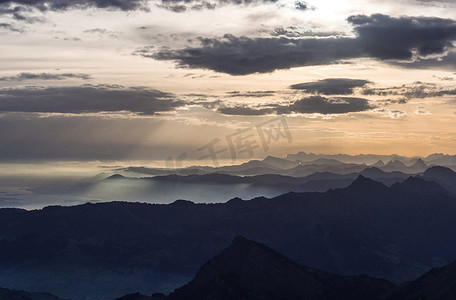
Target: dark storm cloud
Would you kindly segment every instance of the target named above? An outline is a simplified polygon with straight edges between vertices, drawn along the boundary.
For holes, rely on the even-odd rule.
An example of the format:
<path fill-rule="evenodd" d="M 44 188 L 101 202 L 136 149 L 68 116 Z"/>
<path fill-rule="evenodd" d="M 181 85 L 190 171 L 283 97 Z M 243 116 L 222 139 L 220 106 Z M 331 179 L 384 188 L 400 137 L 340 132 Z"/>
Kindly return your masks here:
<path fill-rule="evenodd" d="M 310 93 L 322 94 L 327 95 L 345 95 L 352 94 L 355 88 L 361 88 L 372 82 L 366 80 L 345 78 L 327 78 L 329 79 L 318 80 L 320 81 L 302 83 L 296 84 L 290 86 L 291 89 L 301 90 Z"/>
<path fill-rule="evenodd" d="M 0 29 L 3 29 L 14 32 L 19 32 L 19 33 L 23 32 L 23 29 L 19 28 L 18 28 L 12 24 L 8 23 L 0 23 Z"/>
<path fill-rule="evenodd" d="M 449 19 L 444 19 L 432 17 L 406 17 L 394 18 L 384 15 L 377 14 L 370 16 L 360 15 L 348 17 L 348 21 L 355 26 L 355 32 L 357 33 L 359 42 L 363 48 L 370 57 L 381 59 L 391 59 L 408 60 L 413 57 L 414 52 L 421 57 L 425 57 L 431 55 L 442 55 L 448 50 L 454 47 L 452 43 L 456 40 L 456 21 Z"/>
<path fill-rule="evenodd" d="M 97 7 L 98 8 L 112 8 L 124 10 L 126 11 L 144 8 L 147 1 L 145 0 L 0 0 L 0 7 L 4 8 L 13 5 L 21 5 L 21 7 L 30 8 L 30 7 L 35 8 L 42 11 L 55 10 L 65 10 L 75 8 Z"/>
<path fill-rule="evenodd" d="M 405 85 L 393 87 L 379 88 L 367 88 L 362 91 L 362 94 L 372 96 L 370 95 L 383 96 L 401 96 L 404 102 L 411 99 L 419 99 L 435 97 L 449 96 L 456 95 L 456 88 L 448 88 L 437 86 L 436 84 L 423 82 L 414 82 L 414 83 Z"/>
<path fill-rule="evenodd" d="M 184 12 L 188 10 L 193 10 L 214 9 L 218 6 L 229 5 L 253 5 L 263 3 L 274 3 L 279 0 L 214 0 L 210 1 L 200 0 L 161 0 L 161 2 L 158 6 L 161 8 L 167 9 L 177 13 Z"/>
<path fill-rule="evenodd" d="M 329 98 L 318 96 L 313 96 L 296 101 L 292 104 L 287 106 L 279 106 L 276 108 L 277 112 L 282 114 L 297 113 L 309 113 L 332 114 L 341 114 L 353 112 L 357 112 L 369 110 L 375 108 L 371 105 L 370 105 L 368 100 L 363 98 L 341 97 L 333 98 Z"/>
<path fill-rule="evenodd" d="M 187 11 L 197 11 L 207 9 L 215 9 L 218 7 L 228 5 L 241 5 L 239 6 L 257 5 L 263 3 L 275 3 L 279 0 L 214 0 L 210 1 L 198 0 L 161 0 L 161 3 L 157 6 L 161 8 L 169 10 L 177 13 L 181 13 Z M 298 6 L 295 7 L 299 10 Z"/>
<path fill-rule="evenodd" d="M 253 73 L 264 73 L 271 72 L 277 69 L 286 69 L 294 67 L 334 63 L 339 60 L 352 57 L 354 54 L 363 55 L 353 42 L 353 39 L 346 38 L 334 39 L 307 39 L 273 38 L 259 38 L 237 37 L 230 35 L 225 35 L 223 39 L 211 38 L 200 38 L 202 46 L 198 48 L 188 48 L 176 50 L 170 49 L 162 49 L 158 51 L 148 51 L 144 48 L 138 49 L 135 54 L 160 60 L 172 60 L 177 62 L 179 67 L 184 67 L 208 69 L 233 75 L 245 75 Z"/>
<path fill-rule="evenodd" d="M 182 1 L 166 0 L 162 0 L 158 7 L 172 11 L 177 13 L 181 13 L 186 11 L 189 10 L 193 10 L 197 11 L 205 9 L 214 9 L 217 7 L 217 3 L 205 1 L 187 1 L 189 0 Z"/>
<path fill-rule="evenodd" d="M 8 14 L 19 20 L 23 20 L 29 22 L 33 22 L 39 20 L 21 13 L 21 11 L 28 10 L 32 8 L 43 12 L 48 11 L 57 11 L 93 7 L 104 9 L 118 9 L 128 11 L 142 9 L 147 9 L 147 4 L 150 0 L 0 0 L 0 14 Z M 176 12 L 183 12 L 187 10 L 192 10 L 213 9 L 218 6 L 227 5 L 250 5 L 262 3 L 274 3 L 278 0 L 214 0 L 210 1 L 198 0 L 161 0 L 157 6 L 166 9 Z M 305 2 L 298 2 L 302 5 L 299 7 L 304 7 Z"/>
<path fill-rule="evenodd" d="M 412 63 L 408 62 L 404 62 L 396 61 L 390 63 L 400 67 L 412 69 L 442 69 L 450 71 L 456 71 L 456 51 L 451 51 L 445 56 L 438 59 L 418 59 Z"/>
<path fill-rule="evenodd" d="M 11 15 L 13 19 L 24 22 L 29 23 L 33 23 L 45 21 L 42 18 L 32 15 L 32 9 L 27 7 L 22 6 L 8 7 L 10 6 L 4 4 L 0 4 L 0 15 Z"/>
<path fill-rule="evenodd" d="M 135 54 L 160 60 L 165 60 L 175 61 L 179 67 L 208 69 L 233 75 L 243 75 L 255 73 L 265 73 L 280 69 L 286 69 L 295 67 L 328 64 L 332 64 L 343 60 L 359 58 L 370 58 L 393 62 L 400 60 L 410 62 L 414 59 L 423 59 L 435 61 L 440 57 L 447 55 L 448 51 L 454 48 L 453 43 L 456 39 L 456 21 L 449 19 L 422 17 L 404 17 L 396 18 L 379 14 L 369 16 L 363 15 L 350 16 L 347 20 L 352 26 L 356 37 L 298 38 L 279 37 L 263 38 L 237 37 L 230 35 L 226 35 L 222 38 L 200 38 L 201 46 L 181 49 L 162 49 L 158 50 L 147 48 L 138 49 Z"/>
<path fill-rule="evenodd" d="M 232 107 L 219 107 L 218 111 L 224 114 L 233 115 L 254 115 L 277 114 L 290 114 L 294 113 L 305 114 L 311 114 L 315 113 L 322 114 L 342 114 L 365 111 L 375 108 L 375 106 L 371 105 L 367 99 L 350 97 L 333 97 L 329 98 L 320 96 L 310 96 L 288 104 L 273 104 L 266 107 L 251 107 L 244 105 L 240 105 Z"/>
<path fill-rule="evenodd" d="M 295 8 L 298 10 L 308 10 L 309 8 L 308 4 L 306 2 L 302 1 L 296 1 L 295 4 Z"/>
<path fill-rule="evenodd" d="M 279 0 L 218 0 L 214 2 L 216 2 L 222 4 L 229 4 L 242 5 L 246 5 L 262 3 L 274 3 L 278 1 Z M 201 3 L 201 1 L 199 0 L 161 0 L 162 3 L 175 3 L 173 4 L 180 3 Z"/>
<path fill-rule="evenodd" d="M 278 27 L 274 29 L 274 31 L 270 33 L 271 36 L 278 37 L 282 36 L 283 37 L 297 38 L 302 37 L 343 37 L 343 33 L 339 32 L 334 32 L 328 31 L 324 32 L 320 31 L 316 32 L 315 31 L 307 30 L 303 31 L 302 28 L 301 28 L 294 26 L 290 26 L 285 28 L 281 27 Z"/>
<path fill-rule="evenodd" d="M 227 92 L 228 96 L 231 97 L 241 97 L 246 98 L 244 97 L 251 98 L 260 98 L 273 96 L 275 93 L 275 91 L 252 91 L 242 92 L 242 93 L 238 91 L 230 91 L 232 92 Z"/>
<path fill-rule="evenodd" d="M 59 74 L 45 73 L 29 73 L 25 72 L 17 75 L 0 77 L 0 81 L 14 81 L 37 80 L 55 80 L 76 79 L 80 79 L 87 80 L 92 78 L 90 75 L 86 74 L 63 73 Z"/>
<path fill-rule="evenodd" d="M 157 113 L 172 111 L 179 107 L 184 106 L 185 102 L 175 99 L 173 94 L 168 93 L 157 90 L 142 88 L 126 88 L 118 86 L 114 86 L 100 85 L 96 86 L 90 85 L 84 85 L 75 87 L 20 88 L 14 89 L 6 89 L 0 90 L 0 112 L 27 112 L 50 113 L 72 113 L 79 114 L 83 113 L 114 112 L 126 111 L 144 115 L 153 115 Z"/>
<path fill-rule="evenodd" d="M 232 107 L 222 106 L 217 109 L 217 111 L 223 114 L 228 115 L 235 115 L 250 116 L 263 115 L 272 114 L 276 112 L 271 108 L 252 108 L 248 106 L 240 105 L 241 106 L 236 106 Z"/>

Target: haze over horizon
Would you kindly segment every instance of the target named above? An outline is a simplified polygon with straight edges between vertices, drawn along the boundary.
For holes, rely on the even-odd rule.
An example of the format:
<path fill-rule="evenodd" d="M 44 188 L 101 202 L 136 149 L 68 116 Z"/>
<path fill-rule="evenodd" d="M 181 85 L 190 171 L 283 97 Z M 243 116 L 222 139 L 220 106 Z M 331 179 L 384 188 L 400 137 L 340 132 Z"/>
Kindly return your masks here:
<path fill-rule="evenodd" d="M 316 1 L 257 0 L 251 1 L 176 1 L 162 0 L 140 1 L 41 1 L 0 0 L 0 34 L 2 42 L 0 61 L 0 163 L 54 161 L 165 161 L 170 157 L 177 159 L 186 152 L 186 160 L 197 161 L 207 153 L 203 146 L 212 144 L 221 161 L 233 160 L 232 145 L 239 161 L 271 155 L 279 157 L 300 151 L 319 153 L 370 153 L 426 156 L 438 152 L 453 154 L 456 147 L 455 119 L 456 3 L 448 0 L 430 1 L 419 0 L 385 1 L 372 0 Z M 287 133 L 265 145 L 258 135 L 258 127 L 274 121 L 286 120 Z M 253 149 L 243 148 L 249 140 Z"/>

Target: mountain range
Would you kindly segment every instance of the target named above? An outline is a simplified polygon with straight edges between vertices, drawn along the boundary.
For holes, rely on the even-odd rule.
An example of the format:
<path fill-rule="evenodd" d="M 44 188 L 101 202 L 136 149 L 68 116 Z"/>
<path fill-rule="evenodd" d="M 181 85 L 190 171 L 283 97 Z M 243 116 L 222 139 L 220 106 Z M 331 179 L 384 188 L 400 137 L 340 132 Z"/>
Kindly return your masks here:
<path fill-rule="evenodd" d="M 62 298 L 77 299 L 89 299 L 93 297 L 111 299 L 135 290 L 149 295 L 157 291 L 168 293 L 188 282 L 202 264 L 221 251 L 237 234 L 270 246 L 301 265 L 343 276 L 367 275 L 395 282 L 414 280 L 432 268 L 446 265 L 455 260 L 456 197 L 444 184 L 450 187 L 455 173 L 443 167 L 433 167 L 420 176 L 411 177 L 389 186 L 360 175 L 348 186 L 323 192 L 288 193 L 272 198 L 258 197 L 246 201 L 236 197 L 224 203 L 210 204 L 198 204 L 182 200 L 167 205 L 119 202 L 88 204 L 68 207 L 52 206 L 40 210 L 0 209 L 0 286 L 11 289 L 33 291 L 48 291 Z"/>
<path fill-rule="evenodd" d="M 397 171 L 409 174 L 416 174 L 424 172 L 429 166 L 445 166 L 451 168 L 456 168 L 456 156 L 435 154 L 424 158 L 418 157 L 411 158 L 395 155 L 359 155 L 355 156 L 343 155 L 334 155 L 308 154 L 302 152 L 292 155 L 291 153 L 284 158 L 269 156 L 262 160 L 253 160 L 237 165 L 217 167 L 201 166 L 193 166 L 185 168 L 169 169 L 158 168 L 136 167 L 119 168 L 118 171 L 134 174 L 161 176 L 173 174 L 182 175 L 200 175 L 217 173 L 244 176 L 249 176 L 267 174 L 272 174 L 288 176 L 301 177 L 307 176 L 317 172 L 328 172 L 342 174 L 347 174 L 362 171 L 368 167 L 375 167 L 387 172 Z"/>
<path fill-rule="evenodd" d="M 50 173 L 45 176 L 39 176 L 35 174 L 20 176 L 5 173 L 2 177 L 3 191 L 0 195 L 0 207 L 17 207 L 29 209 L 41 208 L 51 205 L 72 205 L 94 202 L 125 201 L 169 204 L 177 199 L 186 199 L 197 203 L 224 202 L 228 199 L 238 197 L 249 199 L 261 196 L 272 198 L 287 192 L 323 192 L 330 189 L 347 187 L 359 174 L 384 183 L 389 186 L 396 182 L 400 182 L 410 175 L 422 176 L 427 169 L 439 166 L 456 171 L 455 156 L 436 154 L 425 157 L 407 157 L 396 155 L 332 155 L 308 154 L 302 152 L 282 157 L 269 156 L 261 160 L 252 160 L 241 164 L 218 167 L 202 166 L 197 165 L 181 168 L 154 168 L 143 166 L 106 166 L 90 167 L 78 175 Z M 223 177 L 217 175 L 231 175 Z"/>
<path fill-rule="evenodd" d="M 124 175 L 118 174 L 77 185 L 67 191 L 66 195 L 82 196 L 95 199 L 141 201 L 159 203 L 170 203 L 177 199 L 185 199 L 200 203 L 217 202 L 223 202 L 232 197 L 253 198 L 258 196 L 273 197 L 289 192 L 324 192 L 330 189 L 346 187 L 360 175 L 383 183 L 388 186 L 397 182 L 401 182 L 411 175 L 398 171 L 391 171 L 387 172 L 377 167 L 364 167 L 361 171 L 345 174 L 326 172 L 317 172 L 301 177 L 273 174 L 246 176 L 233 175 L 220 173 L 181 175 L 169 175 L 146 177 L 128 177 Z M 438 181 L 450 191 L 456 192 L 452 179 L 455 173 L 450 169 L 443 167 L 429 167 L 429 171 L 419 172 L 414 175 L 427 177 L 433 180 Z M 445 169 L 447 174 L 443 174 L 442 178 L 430 178 L 430 174 L 438 169 Z M 394 162 L 383 167 L 393 170 Z M 414 164 L 409 169 L 419 164 L 420 159 Z M 436 175 L 437 177 L 440 172 L 436 171 Z M 305 169 L 305 166 L 298 166 Z M 449 181 L 444 182 L 439 179 Z"/>

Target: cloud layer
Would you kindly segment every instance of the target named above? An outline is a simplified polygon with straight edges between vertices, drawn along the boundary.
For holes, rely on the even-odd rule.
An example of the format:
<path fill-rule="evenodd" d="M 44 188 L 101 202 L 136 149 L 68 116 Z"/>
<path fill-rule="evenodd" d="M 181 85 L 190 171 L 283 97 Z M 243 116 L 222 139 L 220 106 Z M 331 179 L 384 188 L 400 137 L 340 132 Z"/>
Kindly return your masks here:
<path fill-rule="evenodd" d="M 355 88 L 359 88 L 365 86 L 371 82 L 367 80 L 344 78 L 327 78 L 329 79 L 318 80 L 320 81 L 302 83 L 296 84 L 290 86 L 291 89 L 300 90 L 310 93 L 322 94 L 327 95 L 348 95 L 353 93 Z"/>
<path fill-rule="evenodd" d="M 160 7 L 178 13 L 184 12 L 189 10 L 193 10 L 214 9 L 219 6 L 228 5 L 255 5 L 265 3 L 275 3 L 279 0 L 211 0 L 165 0 L 161 0 L 161 4 L 157 5 Z M 300 8 L 296 7 L 296 9 L 304 9 Z"/>
<path fill-rule="evenodd" d="M 327 115 L 330 114 L 341 114 L 365 111 L 375 108 L 367 99 L 352 97 L 333 97 L 329 98 L 320 96 L 309 96 L 296 101 L 285 104 L 269 104 L 269 105 L 253 107 L 245 105 L 241 105 L 226 107 L 222 106 L 218 108 L 218 112 L 229 115 L 257 115 L 280 114 L 291 114 L 295 113 L 302 114 L 312 114 L 314 113 Z"/>
<path fill-rule="evenodd" d="M 75 8 L 85 8 L 89 7 L 106 8 L 114 8 L 124 10 L 132 10 L 140 8 L 144 8 L 147 1 L 145 0 L 0 0 L 0 7 L 8 7 L 11 5 L 20 5 L 24 7 L 30 7 L 38 9 L 41 11 L 56 10 L 63 10 Z"/>
<path fill-rule="evenodd" d="M 126 88 L 119 86 L 114 86 L 100 85 L 96 86 L 90 85 L 72 87 L 57 87 L 37 88 L 29 87 L 14 89 L 8 89 L 0 90 L 0 112 L 28 112 L 51 113 L 72 113 L 76 114 L 85 113 L 112 112 L 117 112 L 126 111 L 138 114 L 151 115 L 162 112 L 169 112 L 185 105 L 186 103 L 175 98 L 173 94 L 151 89 L 143 88 Z"/>
<path fill-rule="evenodd" d="M 81 79 L 86 80 L 91 79 L 91 76 L 87 74 L 64 73 L 57 74 L 49 73 L 32 73 L 24 72 L 13 76 L 6 76 L 0 77 L 0 81 L 14 81 L 37 80 L 54 80 L 77 79 Z"/>
<path fill-rule="evenodd" d="M 207 69 L 234 75 L 243 75 L 255 73 L 265 73 L 280 69 L 304 66 L 331 64 L 344 60 L 359 58 L 370 58 L 387 61 L 404 61 L 435 60 L 448 54 L 450 50 L 454 49 L 454 41 L 456 41 L 456 20 L 433 17 L 404 17 L 396 18 L 380 14 L 375 14 L 370 16 L 362 15 L 350 16 L 347 20 L 353 27 L 355 37 L 296 38 L 280 37 L 261 38 L 239 37 L 231 35 L 226 35 L 222 38 L 200 38 L 201 46 L 178 49 L 162 49 L 158 51 L 151 48 L 141 48 L 135 54 L 160 60 L 165 60 L 175 61 L 179 67 L 198 68 Z"/>
<path fill-rule="evenodd" d="M 376 87 L 365 88 L 361 93 L 368 96 L 372 95 L 381 96 L 401 96 L 404 100 L 414 99 L 418 99 L 436 97 L 449 96 L 456 95 L 456 88 L 441 87 L 435 84 L 423 82 L 415 82 L 411 84 L 405 84 L 401 86 L 397 86 L 382 88 L 374 88 Z"/>
<path fill-rule="evenodd" d="M 11 15 L 15 20 L 31 23 L 38 20 L 27 15 L 33 8 L 43 12 L 48 11 L 60 11 L 72 9 L 81 9 L 93 7 L 104 9 L 117 9 L 125 11 L 138 10 L 147 10 L 150 0 L 0 0 L 0 14 L 6 14 Z M 213 9 L 218 6 L 229 5 L 251 5 L 265 3 L 274 3 L 279 0 L 188 0 L 160 0 L 157 6 L 166 9 L 176 12 L 183 12 L 189 10 Z M 296 2 L 296 9 L 304 10 L 307 9 L 305 2 Z"/>

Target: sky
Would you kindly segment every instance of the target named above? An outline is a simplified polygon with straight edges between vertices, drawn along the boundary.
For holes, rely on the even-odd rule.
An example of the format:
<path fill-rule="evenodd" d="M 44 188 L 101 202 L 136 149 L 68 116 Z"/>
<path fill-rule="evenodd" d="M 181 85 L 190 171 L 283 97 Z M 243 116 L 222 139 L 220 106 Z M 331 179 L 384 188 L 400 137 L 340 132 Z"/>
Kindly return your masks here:
<path fill-rule="evenodd" d="M 203 164 L 222 164 L 272 155 L 279 156 L 300 151 L 320 153 L 427 155 L 437 152 L 456 154 L 456 1 L 396 0 L 320 0 L 316 1 L 262 0 L 0 0 L 0 165 L 51 162 L 65 162 L 91 164 L 137 164 L 177 166 L 199 162 Z"/>

